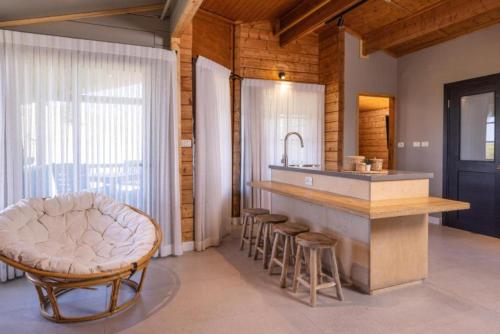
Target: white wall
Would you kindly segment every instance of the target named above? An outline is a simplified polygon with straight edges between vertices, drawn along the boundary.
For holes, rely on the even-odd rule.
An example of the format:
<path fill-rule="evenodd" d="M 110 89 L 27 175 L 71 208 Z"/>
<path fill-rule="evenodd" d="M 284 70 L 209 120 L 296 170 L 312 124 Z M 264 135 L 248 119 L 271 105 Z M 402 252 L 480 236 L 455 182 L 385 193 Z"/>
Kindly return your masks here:
<path fill-rule="evenodd" d="M 344 99 L 344 155 L 356 155 L 358 151 L 358 94 L 362 93 L 366 93 L 395 96 L 397 92 L 397 60 L 383 52 L 377 52 L 372 54 L 367 58 L 361 58 L 359 50 L 359 39 L 352 35 L 346 32 L 345 37 Z"/>
<path fill-rule="evenodd" d="M 398 59 L 397 74 L 398 83 L 396 116 L 397 120 L 397 141 L 404 141 L 407 147 L 396 150 L 397 169 L 425 171 L 433 172 L 435 176 L 431 183 L 431 195 L 442 196 L 443 142 L 443 128 L 444 84 L 457 81 L 493 74 L 500 72 L 500 23 L 487 29 L 478 31 L 458 38 L 405 56 Z M 411 148 L 412 141 L 430 141 L 430 148 Z"/>

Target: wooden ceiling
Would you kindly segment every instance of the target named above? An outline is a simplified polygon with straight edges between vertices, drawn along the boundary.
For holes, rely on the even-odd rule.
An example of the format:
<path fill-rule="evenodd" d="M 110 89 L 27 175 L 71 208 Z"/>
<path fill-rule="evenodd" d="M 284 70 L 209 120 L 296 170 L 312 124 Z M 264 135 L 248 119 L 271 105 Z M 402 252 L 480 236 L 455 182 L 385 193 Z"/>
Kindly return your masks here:
<path fill-rule="evenodd" d="M 233 21 L 237 21 L 248 22 L 273 19 L 288 11 L 300 3 L 302 0 L 204 0 L 201 7 L 202 9 L 211 13 L 216 14 Z"/>
<path fill-rule="evenodd" d="M 383 50 L 397 57 L 434 45 L 500 22 L 500 0 L 203 0 L 202 9 L 235 21 L 248 22 L 262 20 L 271 20 L 275 22 L 275 33 L 280 36 L 281 45 L 286 45 L 305 35 L 324 27 L 325 23 L 343 14 L 345 27 L 352 33 L 363 39 L 365 53 L 369 54 L 379 50 Z"/>

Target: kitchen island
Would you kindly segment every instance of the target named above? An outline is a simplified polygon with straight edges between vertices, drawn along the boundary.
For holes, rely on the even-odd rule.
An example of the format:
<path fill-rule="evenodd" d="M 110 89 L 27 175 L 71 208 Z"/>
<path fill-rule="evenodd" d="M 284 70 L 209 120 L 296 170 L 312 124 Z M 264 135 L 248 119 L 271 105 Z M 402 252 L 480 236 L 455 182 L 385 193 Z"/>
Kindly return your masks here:
<path fill-rule="evenodd" d="M 312 231 L 322 232 L 338 240 L 337 251 L 341 276 L 361 291 L 371 294 L 385 289 L 421 281 L 427 277 L 428 267 L 428 218 L 430 213 L 469 209 L 468 203 L 449 200 L 429 196 L 429 180 L 433 175 L 429 173 L 390 171 L 386 173 L 367 174 L 306 168 L 271 166 L 271 180 L 250 182 L 252 188 L 271 193 L 271 212 L 285 214 L 293 221 L 308 224 Z"/>

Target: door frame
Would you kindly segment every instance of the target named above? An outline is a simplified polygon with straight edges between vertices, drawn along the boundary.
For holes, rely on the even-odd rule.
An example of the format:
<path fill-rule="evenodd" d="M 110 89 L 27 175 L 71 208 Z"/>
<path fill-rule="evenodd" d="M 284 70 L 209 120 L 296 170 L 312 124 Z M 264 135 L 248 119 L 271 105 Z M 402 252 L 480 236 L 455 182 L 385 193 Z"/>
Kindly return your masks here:
<path fill-rule="evenodd" d="M 449 179 L 449 165 L 450 161 L 448 160 L 449 128 L 450 130 L 449 123 L 451 116 L 451 90 L 457 86 L 471 84 L 471 85 L 480 80 L 500 80 L 500 73 L 498 73 L 489 75 L 462 80 L 445 84 L 443 88 L 444 95 L 443 104 L 443 150 L 442 191 L 444 198 L 450 198 Z M 452 213 L 443 212 L 443 225 L 447 225 L 446 223 Z M 495 161 L 500 155 L 499 150 L 495 149 Z M 500 93 L 495 98 L 495 103 L 500 102 Z M 495 136 L 500 131 L 496 127 L 495 132 Z"/>

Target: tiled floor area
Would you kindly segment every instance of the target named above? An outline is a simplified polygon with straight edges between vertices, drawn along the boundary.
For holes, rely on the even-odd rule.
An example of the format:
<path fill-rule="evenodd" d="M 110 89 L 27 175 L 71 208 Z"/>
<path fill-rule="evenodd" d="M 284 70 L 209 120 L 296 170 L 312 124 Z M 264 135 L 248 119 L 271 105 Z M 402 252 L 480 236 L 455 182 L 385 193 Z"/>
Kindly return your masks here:
<path fill-rule="evenodd" d="M 367 296 L 346 288 L 344 302 L 320 296 L 317 308 L 306 306 L 307 296 L 305 291 L 296 296 L 278 287 L 278 276 L 268 276 L 261 268 L 261 264 L 249 259 L 244 251 L 239 253 L 237 232 L 225 239 L 221 247 L 201 253 L 188 253 L 181 257 L 155 260 L 149 273 L 141 300 L 133 309 L 109 319 L 89 323 L 66 325 L 53 324 L 39 317 L 35 291 L 24 279 L 0 285 L 0 333 L 89 333 L 93 334 L 108 333 L 218 333 L 260 333 L 454 333 L 500 333 L 500 240 L 438 226 L 430 226 L 430 274 L 426 283 L 373 296 Z M 84 308 L 103 307 L 103 292 L 96 291 L 93 298 L 87 292 L 71 297 Z"/>

